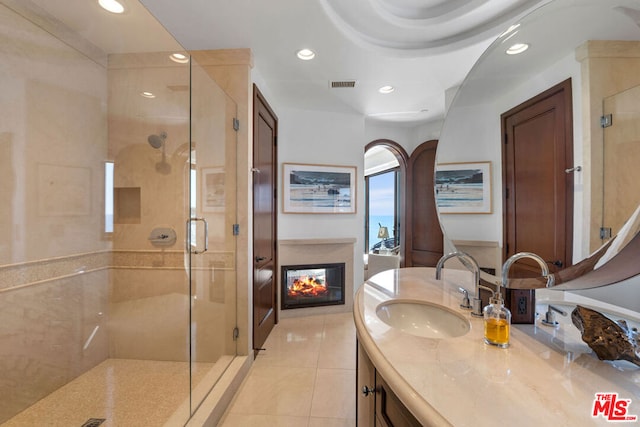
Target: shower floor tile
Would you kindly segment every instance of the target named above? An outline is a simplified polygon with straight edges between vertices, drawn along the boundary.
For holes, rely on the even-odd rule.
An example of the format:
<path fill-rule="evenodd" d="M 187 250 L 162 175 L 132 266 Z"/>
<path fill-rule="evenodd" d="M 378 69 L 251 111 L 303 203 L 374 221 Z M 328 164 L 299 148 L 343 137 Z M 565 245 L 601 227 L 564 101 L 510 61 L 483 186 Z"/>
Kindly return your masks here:
<path fill-rule="evenodd" d="M 2 425 L 6 427 L 49 426 L 54 427 L 81 427 L 89 418 L 103 418 L 107 420 L 100 427 L 123 426 L 162 426 L 189 397 L 189 364 L 185 362 L 154 361 L 119 359 L 108 359 L 97 366 L 34 404 Z M 194 372 L 195 384 L 216 364 L 212 363 L 198 363 Z"/>

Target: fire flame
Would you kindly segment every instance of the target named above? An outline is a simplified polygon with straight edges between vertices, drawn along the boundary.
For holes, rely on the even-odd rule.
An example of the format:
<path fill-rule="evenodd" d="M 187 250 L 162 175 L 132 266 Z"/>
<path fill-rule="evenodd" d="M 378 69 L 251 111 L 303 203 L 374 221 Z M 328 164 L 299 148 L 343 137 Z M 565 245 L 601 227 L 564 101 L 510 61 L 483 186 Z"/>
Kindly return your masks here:
<path fill-rule="evenodd" d="M 288 295 L 292 297 L 305 296 L 318 296 L 326 294 L 328 291 L 326 285 L 318 281 L 316 278 L 308 276 L 302 276 L 294 280 L 292 286 L 288 290 Z"/>

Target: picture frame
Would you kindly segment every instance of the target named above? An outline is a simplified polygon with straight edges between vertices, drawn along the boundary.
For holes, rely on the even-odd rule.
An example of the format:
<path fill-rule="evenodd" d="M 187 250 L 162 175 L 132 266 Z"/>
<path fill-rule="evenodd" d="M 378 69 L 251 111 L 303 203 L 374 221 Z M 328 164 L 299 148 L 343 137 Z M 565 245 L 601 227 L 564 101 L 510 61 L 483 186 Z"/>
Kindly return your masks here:
<path fill-rule="evenodd" d="M 436 165 L 435 188 L 436 204 L 439 212 L 443 214 L 492 214 L 491 185 L 491 161 L 481 161 L 479 162 L 445 163 Z"/>
<path fill-rule="evenodd" d="M 356 178 L 357 167 L 353 166 L 337 166 L 317 164 L 306 164 L 284 163 L 282 179 L 283 185 L 283 213 L 336 214 L 351 214 L 356 213 L 356 193 L 357 189 Z"/>
<path fill-rule="evenodd" d="M 201 197 L 201 202 L 202 212 L 223 212 L 225 208 L 225 172 L 223 167 L 202 168 Z"/>

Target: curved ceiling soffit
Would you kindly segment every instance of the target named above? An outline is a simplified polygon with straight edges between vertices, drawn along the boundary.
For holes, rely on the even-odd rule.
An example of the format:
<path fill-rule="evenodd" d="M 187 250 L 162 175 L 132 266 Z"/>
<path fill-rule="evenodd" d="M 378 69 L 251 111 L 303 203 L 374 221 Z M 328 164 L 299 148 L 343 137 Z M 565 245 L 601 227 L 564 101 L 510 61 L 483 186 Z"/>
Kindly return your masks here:
<path fill-rule="evenodd" d="M 361 0 L 319 0 L 322 7 L 335 26 L 357 44 L 377 50 L 400 55 L 416 55 L 445 52 L 457 48 L 462 48 L 495 36 L 517 17 L 550 0 Z"/>

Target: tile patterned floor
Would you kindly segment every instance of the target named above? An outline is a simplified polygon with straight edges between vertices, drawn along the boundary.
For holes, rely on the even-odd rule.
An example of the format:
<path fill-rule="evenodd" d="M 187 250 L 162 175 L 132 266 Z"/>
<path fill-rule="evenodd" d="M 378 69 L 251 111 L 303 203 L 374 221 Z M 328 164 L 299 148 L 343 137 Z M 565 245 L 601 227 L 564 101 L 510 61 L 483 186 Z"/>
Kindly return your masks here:
<path fill-rule="evenodd" d="M 274 328 L 264 345 L 265 350 L 260 352 L 221 423 L 222 427 L 262 426 L 307 427 L 355 427 L 355 380 L 356 346 L 355 329 L 352 313 L 343 313 L 284 319 Z"/>
<path fill-rule="evenodd" d="M 163 426 L 180 406 L 184 406 L 185 411 L 177 415 L 181 426 L 188 417 L 189 387 L 189 364 L 185 362 L 155 361 L 123 359 L 108 359 L 97 366 L 35 403 L 24 411 L 2 424 L 2 427 L 67 427 L 80 426 L 91 418 L 103 418 L 107 420 L 100 427 L 137 426 Z M 216 366 L 212 363 L 200 363 L 195 365 L 194 381 L 197 383 Z"/>

